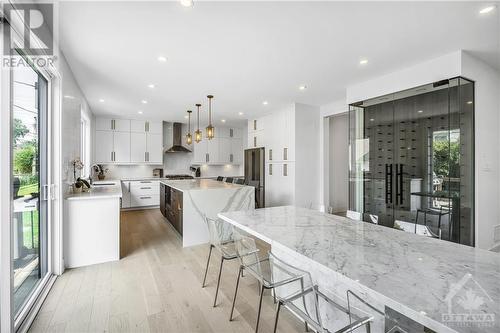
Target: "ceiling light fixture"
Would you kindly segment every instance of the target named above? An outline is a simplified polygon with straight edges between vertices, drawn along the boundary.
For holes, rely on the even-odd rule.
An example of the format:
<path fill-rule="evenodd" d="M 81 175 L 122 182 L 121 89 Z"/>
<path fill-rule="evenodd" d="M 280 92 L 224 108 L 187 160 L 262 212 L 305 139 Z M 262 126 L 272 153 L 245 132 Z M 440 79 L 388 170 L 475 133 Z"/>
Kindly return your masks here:
<path fill-rule="evenodd" d="M 149 84 L 148 87 L 152 89 L 155 88 L 155 84 Z"/>
<path fill-rule="evenodd" d="M 99 102 L 103 103 L 105 100 L 101 98 L 100 100 L 99 98 Z"/>
<path fill-rule="evenodd" d="M 366 59 L 361 59 L 359 62 L 360 65 L 366 65 L 368 62 L 368 60 Z"/>
<path fill-rule="evenodd" d="M 194 1 L 192 0 L 180 0 L 181 5 L 185 7 L 192 7 L 194 5 Z"/>
<path fill-rule="evenodd" d="M 244 113 L 242 112 L 238 112 L 238 113 L 241 117 Z"/>
<path fill-rule="evenodd" d="M 225 123 L 227 121 L 225 119 L 221 119 L 221 122 Z"/>
<path fill-rule="evenodd" d="M 198 143 L 202 140 L 202 132 L 200 131 L 199 120 L 199 115 L 201 104 L 196 104 L 197 110 L 197 129 L 194 134 L 195 134 L 195 142 Z"/>
<path fill-rule="evenodd" d="M 187 111 L 188 115 L 188 133 L 186 135 L 186 141 L 187 145 L 191 145 L 192 143 L 192 138 L 190 126 L 191 119 L 191 115 L 192 111 L 190 110 Z"/>
<path fill-rule="evenodd" d="M 264 105 L 268 105 L 268 101 L 263 101 L 262 104 Z"/>
<path fill-rule="evenodd" d="M 480 10 L 479 13 L 482 14 L 486 14 L 492 12 L 495 8 L 495 6 L 489 6 L 487 7 L 486 7 Z"/>
<path fill-rule="evenodd" d="M 143 111 L 139 110 L 138 113 L 139 114 L 143 114 Z"/>
<path fill-rule="evenodd" d="M 307 89 L 307 86 L 305 85 L 301 85 L 300 87 L 299 85 L 299 90 L 303 90 L 302 91 Z"/>
<path fill-rule="evenodd" d="M 157 60 L 161 62 L 166 62 L 167 60 L 167 58 L 163 56 L 158 56 Z"/>
<path fill-rule="evenodd" d="M 208 120 L 209 122 L 207 127 L 206 128 L 206 133 L 207 139 L 212 140 L 210 139 L 214 138 L 214 128 L 212 125 L 212 118 L 211 116 L 212 110 L 211 110 L 213 95 L 208 95 L 207 98 L 208 98 L 209 108 Z"/>
<path fill-rule="evenodd" d="M 142 100 L 141 102 L 142 104 L 146 104 L 149 102 L 146 100 Z"/>

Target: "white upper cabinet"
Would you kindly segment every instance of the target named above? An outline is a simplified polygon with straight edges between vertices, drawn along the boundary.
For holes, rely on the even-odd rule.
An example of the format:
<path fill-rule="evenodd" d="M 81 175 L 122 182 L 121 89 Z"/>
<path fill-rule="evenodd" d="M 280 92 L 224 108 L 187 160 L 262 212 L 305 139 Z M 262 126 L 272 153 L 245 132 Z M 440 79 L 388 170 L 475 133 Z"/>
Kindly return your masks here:
<path fill-rule="evenodd" d="M 95 163 L 120 164 L 163 164 L 163 140 L 162 133 L 163 129 L 162 122 L 153 122 L 142 120 L 135 120 L 117 119 L 97 117 L 96 120 L 95 143 Z"/>
<path fill-rule="evenodd" d="M 224 162 L 221 162 L 220 149 L 220 145 L 219 147 L 221 140 L 220 138 L 214 138 L 210 140 L 207 140 L 207 162 L 211 164 L 219 164 Z"/>
<path fill-rule="evenodd" d="M 207 162 L 207 140 L 202 140 L 201 142 L 197 143 L 193 141 L 193 163 L 198 164 L 206 164 Z"/>
<path fill-rule="evenodd" d="M 222 138 L 229 138 L 230 132 L 229 128 L 221 127 L 216 127 L 215 130 L 215 137 Z"/>
<path fill-rule="evenodd" d="M 243 157 L 243 149 L 241 136 L 242 130 L 234 128 L 216 127 L 215 136 L 211 141 L 205 138 L 199 143 L 193 143 L 193 151 L 194 153 L 193 164 L 208 164 L 213 165 L 234 164 L 238 165 L 242 163 Z M 240 136 L 240 138 L 234 137 L 235 134 Z"/>
<path fill-rule="evenodd" d="M 231 163 L 236 164 L 238 165 L 243 163 L 243 146 L 242 139 L 240 138 L 233 138 L 235 139 L 231 139 L 231 159 L 232 157 Z"/>

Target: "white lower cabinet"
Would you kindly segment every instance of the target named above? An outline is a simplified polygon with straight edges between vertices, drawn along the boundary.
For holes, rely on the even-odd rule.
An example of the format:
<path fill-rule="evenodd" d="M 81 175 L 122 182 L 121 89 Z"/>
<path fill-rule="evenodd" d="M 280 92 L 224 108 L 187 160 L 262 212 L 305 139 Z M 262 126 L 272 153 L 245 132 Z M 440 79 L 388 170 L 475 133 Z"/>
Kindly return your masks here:
<path fill-rule="evenodd" d="M 130 204 L 128 207 L 124 207 L 122 202 L 122 208 L 136 208 L 152 206 L 158 206 L 160 203 L 160 194 L 159 181 L 155 180 L 145 180 L 143 181 L 130 181 L 128 189 L 129 191 L 129 198 Z M 125 196 L 125 193 L 122 194 Z"/>

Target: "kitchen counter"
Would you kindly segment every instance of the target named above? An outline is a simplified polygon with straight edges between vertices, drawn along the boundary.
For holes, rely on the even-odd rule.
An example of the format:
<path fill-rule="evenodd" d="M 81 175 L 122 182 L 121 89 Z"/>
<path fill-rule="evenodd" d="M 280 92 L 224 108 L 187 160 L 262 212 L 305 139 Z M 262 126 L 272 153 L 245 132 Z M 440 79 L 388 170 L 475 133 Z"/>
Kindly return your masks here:
<path fill-rule="evenodd" d="M 254 187 L 221 182 L 210 179 L 197 179 L 195 180 L 162 180 L 160 183 L 160 209 L 162 213 L 182 237 L 183 247 L 185 247 L 207 243 L 209 239 L 208 234 L 208 230 L 205 221 L 205 216 L 216 219 L 218 213 L 229 211 L 254 209 L 255 205 L 255 191 Z"/>
<path fill-rule="evenodd" d="M 389 308 L 437 332 L 500 332 L 500 254 L 445 241 L 421 236 L 364 222 L 358 222 L 342 217 L 291 206 L 286 206 L 248 211 L 220 213 L 219 217 L 254 236 L 268 242 L 279 257 L 309 271 L 321 288 L 344 299 L 349 288 L 382 311 Z M 373 328 L 374 333 L 380 331 L 384 324 L 383 316 Z M 472 318 L 471 314 L 482 316 Z"/>
<path fill-rule="evenodd" d="M 171 187 L 183 192 L 197 190 L 225 189 L 236 189 L 241 188 L 246 186 L 231 183 L 227 183 L 222 181 L 217 181 L 213 179 L 190 179 L 188 180 L 161 180 L 160 182 Z"/>
<path fill-rule="evenodd" d="M 122 198 L 122 190 L 120 181 L 113 180 L 105 181 L 98 181 L 93 183 L 89 191 L 77 193 L 68 193 L 66 196 L 66 200 L 84 200 L 91 199 L 114 198 Z M 98 185 L 101 184 L 108 184 L 113 182 L 113 185 Z"/>

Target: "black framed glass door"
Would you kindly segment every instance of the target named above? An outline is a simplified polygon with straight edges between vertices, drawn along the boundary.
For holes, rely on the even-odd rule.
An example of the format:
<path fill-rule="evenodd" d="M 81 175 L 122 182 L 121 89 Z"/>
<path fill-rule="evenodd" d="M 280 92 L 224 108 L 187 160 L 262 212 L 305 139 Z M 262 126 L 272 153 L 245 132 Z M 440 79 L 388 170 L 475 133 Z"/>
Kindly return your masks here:
<path fill-rule="evenodd" d="M 461 78 L 454 78 L 350 105 L 350 170 L 349 203 L 350 209 L 363 213 L 363 220 L 406 231 L 469 245 L 474 245 L 473 201 L 474 191 L 473 169 L 474 161 L 473 116 L 474 82 Z"/>

